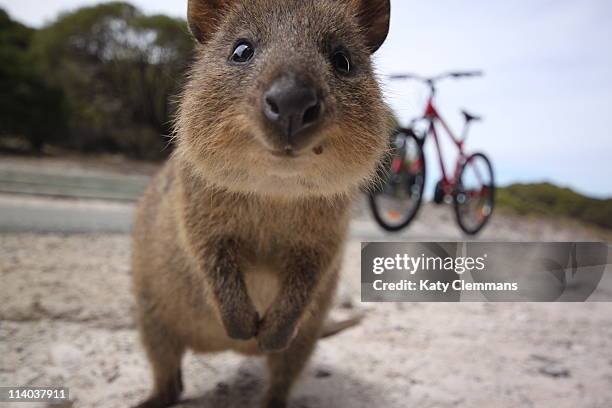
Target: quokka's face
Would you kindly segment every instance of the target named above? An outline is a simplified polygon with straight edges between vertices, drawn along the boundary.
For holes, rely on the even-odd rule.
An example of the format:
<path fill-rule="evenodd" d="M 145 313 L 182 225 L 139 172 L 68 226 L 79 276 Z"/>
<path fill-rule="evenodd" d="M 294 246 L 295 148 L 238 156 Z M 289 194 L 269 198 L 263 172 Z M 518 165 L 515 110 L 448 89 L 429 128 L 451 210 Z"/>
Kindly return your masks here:
<path fill-rule="evenodd" d="M 370 176 L 388 141 L 387 112 L 372 70 L 370 56 L 383 42 L 388 30 L 389 12 L 388 0 L 263 0 L 215 2 L 214 7 L 207 0 L 190 0 L 190 28 L 201 45 L 182 99 L 177 125 L 179 140 L 179 154 L 185 155 L 207 179 L 231 190 L 289 196 L 337 194 L 351 190 Z M 212 20 L 216 25 L 211 31 Z"/>

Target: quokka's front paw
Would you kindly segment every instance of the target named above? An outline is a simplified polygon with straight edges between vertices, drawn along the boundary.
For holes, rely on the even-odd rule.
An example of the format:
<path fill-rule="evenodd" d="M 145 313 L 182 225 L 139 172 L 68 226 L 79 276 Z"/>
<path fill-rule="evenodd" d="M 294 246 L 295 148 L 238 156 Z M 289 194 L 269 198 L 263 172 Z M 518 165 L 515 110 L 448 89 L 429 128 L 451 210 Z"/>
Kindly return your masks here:
<path fill-rule="evenodd" d="M 284 322 L 280 319 L 275 319 L 273 315 L 266 315 L 261 322 L 257 336 L 258 345 L 260 350 L 264 352 L 276 352 L 284 350 L 289 347 L 291 342 L 297 334 L 297 330 L 295 322 Z"/>
<path fill-rule="evenodd" d="M 258 313 L 252 305 L 248 304 L 240 307 L 231 307 L 226 311 L 222 313 L 222 320 L 228 336 L 233 339 L 240 340 L 249 340 L 257 335 L 260 318 Z"/>

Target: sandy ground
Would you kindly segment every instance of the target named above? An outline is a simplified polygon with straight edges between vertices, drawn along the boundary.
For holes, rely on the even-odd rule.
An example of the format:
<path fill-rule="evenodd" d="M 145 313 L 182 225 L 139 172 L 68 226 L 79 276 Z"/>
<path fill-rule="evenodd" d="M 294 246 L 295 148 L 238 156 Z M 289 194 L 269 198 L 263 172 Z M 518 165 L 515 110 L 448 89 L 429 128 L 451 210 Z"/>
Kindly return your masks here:
<path fill-rule="evenodd" d="M 368 315 L 362 325 L 322 341 L 296 388 L 291 401 L 293 408 L 318 407 L 350 408 L 369 407 L 565 407 L 612 408 L 612 305 L 605 303 L 562 304 L 490 304 L 472 303 L 450 304 L 363 304 L 359 302 L 359 243 L 354 239 L 347 248 L 338 304 L 333 313 L 339 315 L 363 310 Z M 129 282 L 129 237 L 123 234 L 80 234 L 74 235 L 13 233 L 0 235 L 0 386 L 65 386 L 70 387 L 72 407 L 127 407 L 144 398 L 150 387 L 149 370 L 134 329 Z M 184 366 L 186 389 L 181 407 L 256 407 L 265 385 L 264 361 L 228 353 L 215 355 L 187 355 Z M 557 239 L 564 232 L 552 227 L 550 233 L 537 232 L 540 239 Z M 37 406 L 20 402 L 16 407 Z"/>

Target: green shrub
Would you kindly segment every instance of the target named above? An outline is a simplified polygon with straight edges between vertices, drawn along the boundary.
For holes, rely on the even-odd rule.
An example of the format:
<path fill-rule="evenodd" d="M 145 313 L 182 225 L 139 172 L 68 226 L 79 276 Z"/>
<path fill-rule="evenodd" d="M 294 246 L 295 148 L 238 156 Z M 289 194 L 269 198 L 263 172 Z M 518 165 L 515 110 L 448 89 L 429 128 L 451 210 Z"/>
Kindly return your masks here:
<path fill-rule="evenodd" d="M 612 229 L 612 199 L 598 199 L 584 196 L 568 188 L 559 187 L 549 183 L 538 183 L 536 184 L 515 184 L 497 189 L 496 202 L 500 207 L 510 208 L 521 214 L 537 214 L 572 218 L 608 229 Z"/>
<path fill-rule="evenodd" d="M 145 15 L 132 5 L 122 2 L 110 2 L 82 8 L 60 15 L 55 21 L 36 31 L 14 21 L 0 8 L 0 89 L 2 96 L 0 107 L 0 135 L 19 136 L 29 139 L 33 149 L 40 149 L 43 143 L 83 152 L 110 152 L 143 159 L 158 159 L 168 155 L 168 136 L 172 131 L 171 123 L 175 107 L 171 101 L 181 87 L 185 71 L 193 54 L 193 44 L 184 20 L 161 15 Z"/>

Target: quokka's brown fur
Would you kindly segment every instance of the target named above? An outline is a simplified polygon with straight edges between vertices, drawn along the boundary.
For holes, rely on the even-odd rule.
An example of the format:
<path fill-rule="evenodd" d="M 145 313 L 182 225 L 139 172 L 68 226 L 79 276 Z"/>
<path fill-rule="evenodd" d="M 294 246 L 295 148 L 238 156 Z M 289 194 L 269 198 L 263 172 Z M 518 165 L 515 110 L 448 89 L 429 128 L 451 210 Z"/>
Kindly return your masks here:
<path fill-rule="evenodd" d="M 137 303 L 140 334 L 153 370 L 155 389 L 141 407 L 165 407 L 177 402 L 182 388 L 180 361 L 187 348 L 201 353 L 232 349 L 245 354 L 266 354 L 271 378 L 263 407 L 284 407 L 291 387 L 313 350 L 334 293 L 349 220 L 350 204 L 360 185 L 369 179 L 386 147 L 388 115 L 370 64 L 370 54 L 380 46 L 388 32 L 389 0 L 266 0 L 236 1 L 189 0 L 189 26 L 198 41 L 197 57 L 181 99 L 176 125 L 176 151 L 148 187 L 139 204 L 133 234 L 133 285 Z M 279 136 L 267 127 L 261 113 L 261 96 L 271 82 L 285 74 L 314 85 L 325 113 L 321 123 L 309 133 L 305 149 L 290 157 L 270 153 L 279 147 Z M 249 64 L 231 64 L 227 62 L 238 38 L 251 39 L 256 51 Z M 335 46 L 349 51 L 353 68 L 349 75 L 339 76 L 330 63 L 330 54 Z"/>

